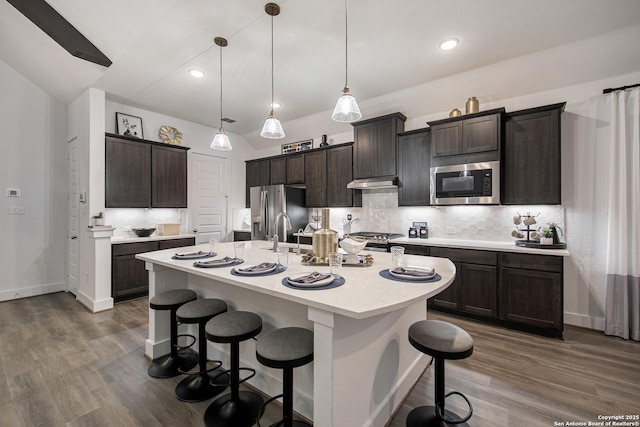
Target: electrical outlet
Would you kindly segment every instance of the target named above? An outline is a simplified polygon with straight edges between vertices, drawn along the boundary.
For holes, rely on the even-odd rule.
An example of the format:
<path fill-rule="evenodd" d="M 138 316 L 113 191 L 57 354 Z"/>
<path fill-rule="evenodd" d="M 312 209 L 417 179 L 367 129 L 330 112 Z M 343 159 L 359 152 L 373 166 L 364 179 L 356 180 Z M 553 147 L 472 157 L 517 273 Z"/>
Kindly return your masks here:
<path fill-rule="evenodd" d="M 457 232 L 457 228 L 454 226 L 447 226 L 445 230 L 446 234 L 456 234 Z"/>
<path fill-rule="evenodd" d="M 24 206 L 9 206 L 8 209 L 8 214 L 11 215 L 24 215 L 25 213 L 25 211 Z"/>

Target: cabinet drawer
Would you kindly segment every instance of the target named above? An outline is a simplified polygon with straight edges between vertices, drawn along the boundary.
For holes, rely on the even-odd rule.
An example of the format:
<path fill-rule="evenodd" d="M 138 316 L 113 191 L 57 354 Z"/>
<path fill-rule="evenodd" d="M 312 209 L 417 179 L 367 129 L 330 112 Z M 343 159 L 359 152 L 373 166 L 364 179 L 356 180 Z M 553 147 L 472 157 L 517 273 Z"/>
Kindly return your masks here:
<path fill-rule="evenodd" d="M 501 253 L 501 266 L 504 268 L 514 268 L 536 270 L 554 272 L 562 272 L 563 266 L 563 258 L 558 256 L 525 254 L 507 253 Z"/>
<path fill-rule="evenodd" d="M 157 240 L 152 242 L 138 242 L 134 243 L 118 244 L 112 245 L 112 256 L 116 256 L 131 255 L 158 250 L 158 244 Z"/>
<path fill-rule="evenodd" d="M 451 248 L 431 247 L 430 252 L 431 256 L 447 258 L 454 262 L 461 262 L 471 264 L 478 264 L 496 266 L 497 264 L 497 252 L 462 249 Z"/>
<path fill-rule="evenodd" d="M 195 245 L 195 238 L 180 238 L 182 239 L 177 239 L 163 240 L 159 241 L 159 249 L 165 249 L 181 247 L 187 246 L 191 246 Z"/>

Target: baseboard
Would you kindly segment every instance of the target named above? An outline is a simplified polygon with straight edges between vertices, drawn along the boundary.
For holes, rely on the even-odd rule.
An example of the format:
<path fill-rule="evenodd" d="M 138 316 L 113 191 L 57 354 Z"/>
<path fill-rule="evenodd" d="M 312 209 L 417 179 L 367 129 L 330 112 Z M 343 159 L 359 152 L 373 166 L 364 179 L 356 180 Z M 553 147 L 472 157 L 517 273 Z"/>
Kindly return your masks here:
<path fill-rule="evenodd" d="M 45 284 L 27 288 L 19 288 L 0 292 L 0 301 L 6 301 L 41 295 L 63 291 L 66 291 L 66 282 L 57 282 L 59 283 Z"/>
<path fill-rule="evenodd" d="M 604 331 L 605 323 L 605 318 L 593 317 L 575 313 L 564 312 L 564 323 L 568 325 L 578 326 L 579 327 L 601 331 Z"/>
<path fill-rule="evenodd" d="M 78 290 L 76 294 L 76 299 L 81 303 L 87 307 L 92 313 L 94 313 L 114 308 L 114 303 L 113 298 L 109 297 L 109 298 L 97 301 L 93 300 L 81 291 Z"/>

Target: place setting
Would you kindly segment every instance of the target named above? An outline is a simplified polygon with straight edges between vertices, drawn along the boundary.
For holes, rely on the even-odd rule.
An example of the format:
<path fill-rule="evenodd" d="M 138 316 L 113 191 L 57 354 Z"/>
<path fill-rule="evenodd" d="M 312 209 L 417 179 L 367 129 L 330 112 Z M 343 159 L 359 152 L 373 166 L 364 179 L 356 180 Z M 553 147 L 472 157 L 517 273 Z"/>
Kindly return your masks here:
<path fill-rule="evenodd" d="M 323 273 L 315 271 L 298 276 L 292 277 L 287 276 L 282 280 L 282 284 L 287 287 L 295 289 L 318 290 L 322 289 L 323 290 L 339 287 L 345 283 L 345 279 L 339 274 L 341 270 L 343 258 L 341 253 L 330 253 L 328 258 L 330 270 L 330 273 Z"/>
<path fill-rule="evenodd" d="M 234 242 L 234 257 L 226 256 L 222 258 L 206 261 L 197 261 L 193 263 L 194 267 L 205 268 L 219 268 L 224 267 L 235 266 L 244 263 L 243 256 L 244 258 L 244 242 Z M 210 246 L 215 243 L 210 242 Z"/>
<path fill-rule="evenodd" d="M 436 272 L 434 268 L 426 266 L 411 266 L 407 265 L 407 258 L 404 254 L 404 248 L 399 246 L 394 246 L 391 249 L 393 267 L 388 269 L 384 269 L 379 272 L 380 276 L 389 280 L 392 280 L 406 282 L 435 282 L 440 280 L 441 276 Z"/>
<path fill-rule="evenodd" d="M 181 253 L 177 253 L 171 257 L 176 260 L 189 260 L 209 258 L 217 256 L 217 253 L 210 251 L 197 251 L 193 252 Z"/>

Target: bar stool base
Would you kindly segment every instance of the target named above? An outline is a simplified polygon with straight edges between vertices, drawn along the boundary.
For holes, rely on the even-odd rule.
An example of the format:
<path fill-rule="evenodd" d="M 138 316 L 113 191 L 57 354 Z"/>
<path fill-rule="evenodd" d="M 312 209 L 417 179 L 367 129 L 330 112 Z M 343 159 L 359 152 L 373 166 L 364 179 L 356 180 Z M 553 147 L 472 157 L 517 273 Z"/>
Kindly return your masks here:
<path fill-rule="evenodd" d="M 449 423 L 438 418 L 435 411 L 435 406 L 421 406 L 423 407 L 418 407 L 412 410 L 407 417 L 406 424 L 407 427 L 447 427 L 452 426 L 469 427 L 468 423 L 464 422 L 459 424 Z M 446 409 L 445 410 L 445 417 L 452 419 L 460 419 L 460 417 L 454 413 Z"/>
<path fill-rule="evenodd" d="M 199 360 L 198 355 L 191 353 L 179 353 L 175 358 L 170 355 L 167 355 L 154 362 L 149 366 L 148 371 L 149 376 L 156 378 L 171 378 L 180 375 L 179 368 L 185 370 L 189 370 L 196 366 Z"/>
<path fill-rule="evenodd" d="M 220 375 L 214 380 L 209 374 L 189 375 L 178 384 L 175 391 L 177 398 L 182 401 L 192 403 L 207 400 L 223 392 L 228 386 L 230 379 L 227 374 Z M 213 371 L 212 374 L 217 374 L 219 371 Z"/>
<path fill-rule="evenodd" d="M 204 417 L 205 426 L 226 427 L 248 427 L 253 426 L 256 422 L 256 416 L 259 409 L 263 402 L 262 397 L 255 393 L 248 391 L 240 391 L 238 400 L 234 401 L 231 400 L 231 394 L 221 396 L 210 405 L 205 412 Z"/>

